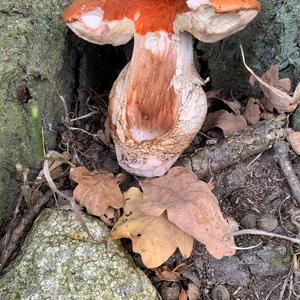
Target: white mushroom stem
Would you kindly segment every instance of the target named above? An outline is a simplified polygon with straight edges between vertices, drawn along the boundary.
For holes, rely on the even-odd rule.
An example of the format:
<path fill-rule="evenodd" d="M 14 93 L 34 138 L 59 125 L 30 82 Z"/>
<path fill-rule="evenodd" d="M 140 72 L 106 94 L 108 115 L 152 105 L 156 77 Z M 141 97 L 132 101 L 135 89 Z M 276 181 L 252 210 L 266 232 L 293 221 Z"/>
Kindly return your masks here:
<path fill-rule="evenodd" d="M 203 82 L 195 69 L 193 61 L 193 48 L 191 35 L 187 33 L 173 34 L 168 34 L 164 32 L 155 32 L 144 35 L 134 34 L 134 48 L 132 58 L 128 65 L 123 69 L 115 83 L 110 95 L 110 124 L 116 148 L 116 152 L 120 166 L 131 173 L 148 177 L 163 175 L 171 167 L 201 128 L 207 112 L 206 96 L 202 88 Z"/>

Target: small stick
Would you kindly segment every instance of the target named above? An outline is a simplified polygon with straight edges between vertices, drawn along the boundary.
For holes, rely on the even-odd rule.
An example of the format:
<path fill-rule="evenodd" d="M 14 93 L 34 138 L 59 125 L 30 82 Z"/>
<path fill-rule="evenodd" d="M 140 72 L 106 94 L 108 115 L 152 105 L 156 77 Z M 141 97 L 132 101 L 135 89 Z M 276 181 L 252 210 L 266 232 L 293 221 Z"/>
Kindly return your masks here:
<path fill-rule="evenodd" d="M 290 241 L 291 242 L 295 243 L 298 245 L 300 245 L 300 239 L 296 238 L 294 238 L 278 234 L 261 230 L 253 229 L 243 229 L 245 230 L 240 230 L 228 233 L 224 235 L 224 238 L 226 238 L 243 235 L 251 235 L 268 236 L 274 238 L 278 238 Z"/>
<path fill-rule="evenodd" d="M 248 127 L 244 130 L 231 136 L 226 139 L 221 141 L 214 145 L 206 146 L 202 148 L 190 157 L 183 160 L 183 166 L 190 168 L 200 177 L 208 175 L 212 172 L 223 169 L 250 157 L 270 149 L 276 140 L 282 139 L 285 135 L 286 129 L 285 130 L 286 119 L 286 115 L 279 115 L 281 116 L 260 122 L 254 126 Z"/>
<path fill-rule="evenodd" d="M 277 141 L 274 146 L 275 151 L 277 155 L 280 167 L 286 179 L 291 190 L 293 195 L 297 201 L 300 206 L 300 183 L 295 172 L 289 159 L 288 156 L 289 147 L 287 143 L 283 141 Z"/>

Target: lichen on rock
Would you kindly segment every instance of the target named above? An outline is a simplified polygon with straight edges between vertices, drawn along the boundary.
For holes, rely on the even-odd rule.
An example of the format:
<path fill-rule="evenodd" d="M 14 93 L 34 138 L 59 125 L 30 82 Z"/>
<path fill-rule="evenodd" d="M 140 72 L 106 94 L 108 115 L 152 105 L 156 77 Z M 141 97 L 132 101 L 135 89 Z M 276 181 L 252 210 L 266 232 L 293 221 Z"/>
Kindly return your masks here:
<path fill-rule="evenodd" d="M 138 300 L 159 299 L 156 291 L 145 274 L 136 267 L 132 259 L 119 242 L 106 242 L 105 239 L 109 231 L 105 225 L 95 218 L 87 215 L 83 215 L 86 223 L 94 236 L 102 242 L 96 243 L 87 241 L 78 221 L 73 212 L 64 212 L 60 213 L 56 210 L 47 209 L 41 214 L 36 221 L 23 246 L 20 254 L 17 258 L 8 268 L 6 272 L 0 279 L 0 299 L 81 299 Z"/>

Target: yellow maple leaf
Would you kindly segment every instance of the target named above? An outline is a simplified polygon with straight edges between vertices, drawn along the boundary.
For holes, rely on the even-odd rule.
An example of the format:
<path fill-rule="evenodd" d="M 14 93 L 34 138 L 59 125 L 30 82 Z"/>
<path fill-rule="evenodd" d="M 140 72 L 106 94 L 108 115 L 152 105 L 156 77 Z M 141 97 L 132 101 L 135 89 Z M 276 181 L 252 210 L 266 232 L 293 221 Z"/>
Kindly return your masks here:
<path fill-rule="evenodd" d="M 124 238 L 131 238 L 133 245 L 133 251 L 141 255 L 143 263 L 149 268 L 156 268 L 166 261 L 174 252 L 178 246 L 181 253 L 184 257 L 189 257 L 193 247 L 193 238 L 187 234 L 170 222 L 169 222 L 165 213 L 157 217 L 149 216 L 144 213 L 139 209 L 139 205 L 143 202 L 143 193 L 137 188 L 130 188 L 124 195 L 125 199 L 124 214 L 115 225 L 110 233 L 109 240 Z"/>

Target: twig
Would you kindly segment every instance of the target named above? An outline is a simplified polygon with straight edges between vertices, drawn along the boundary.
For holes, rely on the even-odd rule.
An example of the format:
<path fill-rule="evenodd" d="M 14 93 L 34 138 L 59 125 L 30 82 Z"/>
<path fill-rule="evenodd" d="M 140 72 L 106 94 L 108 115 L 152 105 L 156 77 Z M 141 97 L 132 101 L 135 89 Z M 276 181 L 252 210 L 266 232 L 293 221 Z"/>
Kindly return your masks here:
<path fill-rule="evenodd" d="M 289 159 L 288 156 L 289 147 L 287 143 L 283 141 L 277 141 L 274 146 L 275 152 L 276 152 L 280 167 L 286 179 L 291 190 L 293 195 L 297 201 L 300 206 L 300 183 L 295 172 Z"/>
<path fill-rule="evenodd" d="M 88 118 L 89 118 L 99 113 L 99 111 L 97 110 L 95 111 L 93 111 L 89 113 L 82 116 L 71 119 L 70 122 L 73 123 L 73 122 Z"/>
<path fill-rule="evenodd" d="M 245 230 L 241 230 L 233 232 L 228 233 L 224 235 L 224 238 L 226 238 L 243 235 L 253 235 L 268 236 L 274 238 L 278 238 L 290 241 L 299 245 L 300 245 L 300 239 L 290 237 L 273 233 L 261 230 L 253 229 L 243 229 Z"/>
<path fill-rule="evenodd" d="M 257 155 L 262 152 L 271 148 L 275 141 L 284 137 L 286 131 L 285 127 L 286 119 L 285 115 L 279 115 L 281 116 L 260 122 L 254 126 L 248 127 L 244 130 L 227 138 L 226 140 L 221 141 L 217 144 L 203 147 L 189 158 L 184 159 L 183 164 L 185 167 L 190 168 L 201 177 L 209 174 L 210 170 L 214 172 L 225 168 L 252 156 Z"/>
<path fill-rule="evenodd" d="M 75 202 L 74 198 L 67 195 L 60 191 L 52 179 L 49 168 L 49 160 L 44 160 L 43 171 L 45 177 L 49 186 L 53 193 L 55 193 L 59 195 L 65 199 L 69 200 L 73 210 L 79 222 L 86 233 L 91 240 L 95 240 L 92 235 L 85 222 L 82 216 L 78 207 Z M 62 155 L 57 152 L 53 151 L 49 151 L 47 154 L 48 157 L 61 157 Z"/>
<path fill-rule="evenodd" d="M 281 284 L 280 282 L 279 284 L 278 284 L 272 288 L 266 297 L 265 300 L 268 300 L 271 295 L 275 289 L 279 287 Z M 258 297 L 257 299 L 259 299 Z"/>
<path fill-rule="evenodd" d="M 255 161 L 256 161 L 262 156 L 263 152 L 259 153 L 246 167 L 247 170 Z"/>
<path fill-rule="evenodd" d="M 88 135 L 93 137 L 93 138 L 97 137 L 97 134 L 93 134 L 83 129 L 76 127 L 71 127 L 67 126 L 67 130 L 68 129 L 72 131 L 79 131 L 84 133 Z"/>
<path fill-rule="evenodd" d="M 280 224 L 286 232 L 290 234 L 295 236 L 295 234 L 286 228 L 284 224 L 282 219 L 282 215 L 281 213 L 282 207 L 286 200 L 290 199 L 292 197 L 289 195 L 284 199 L 282 201 L 278 209 L 278 213 L 280 222 Z"/>

